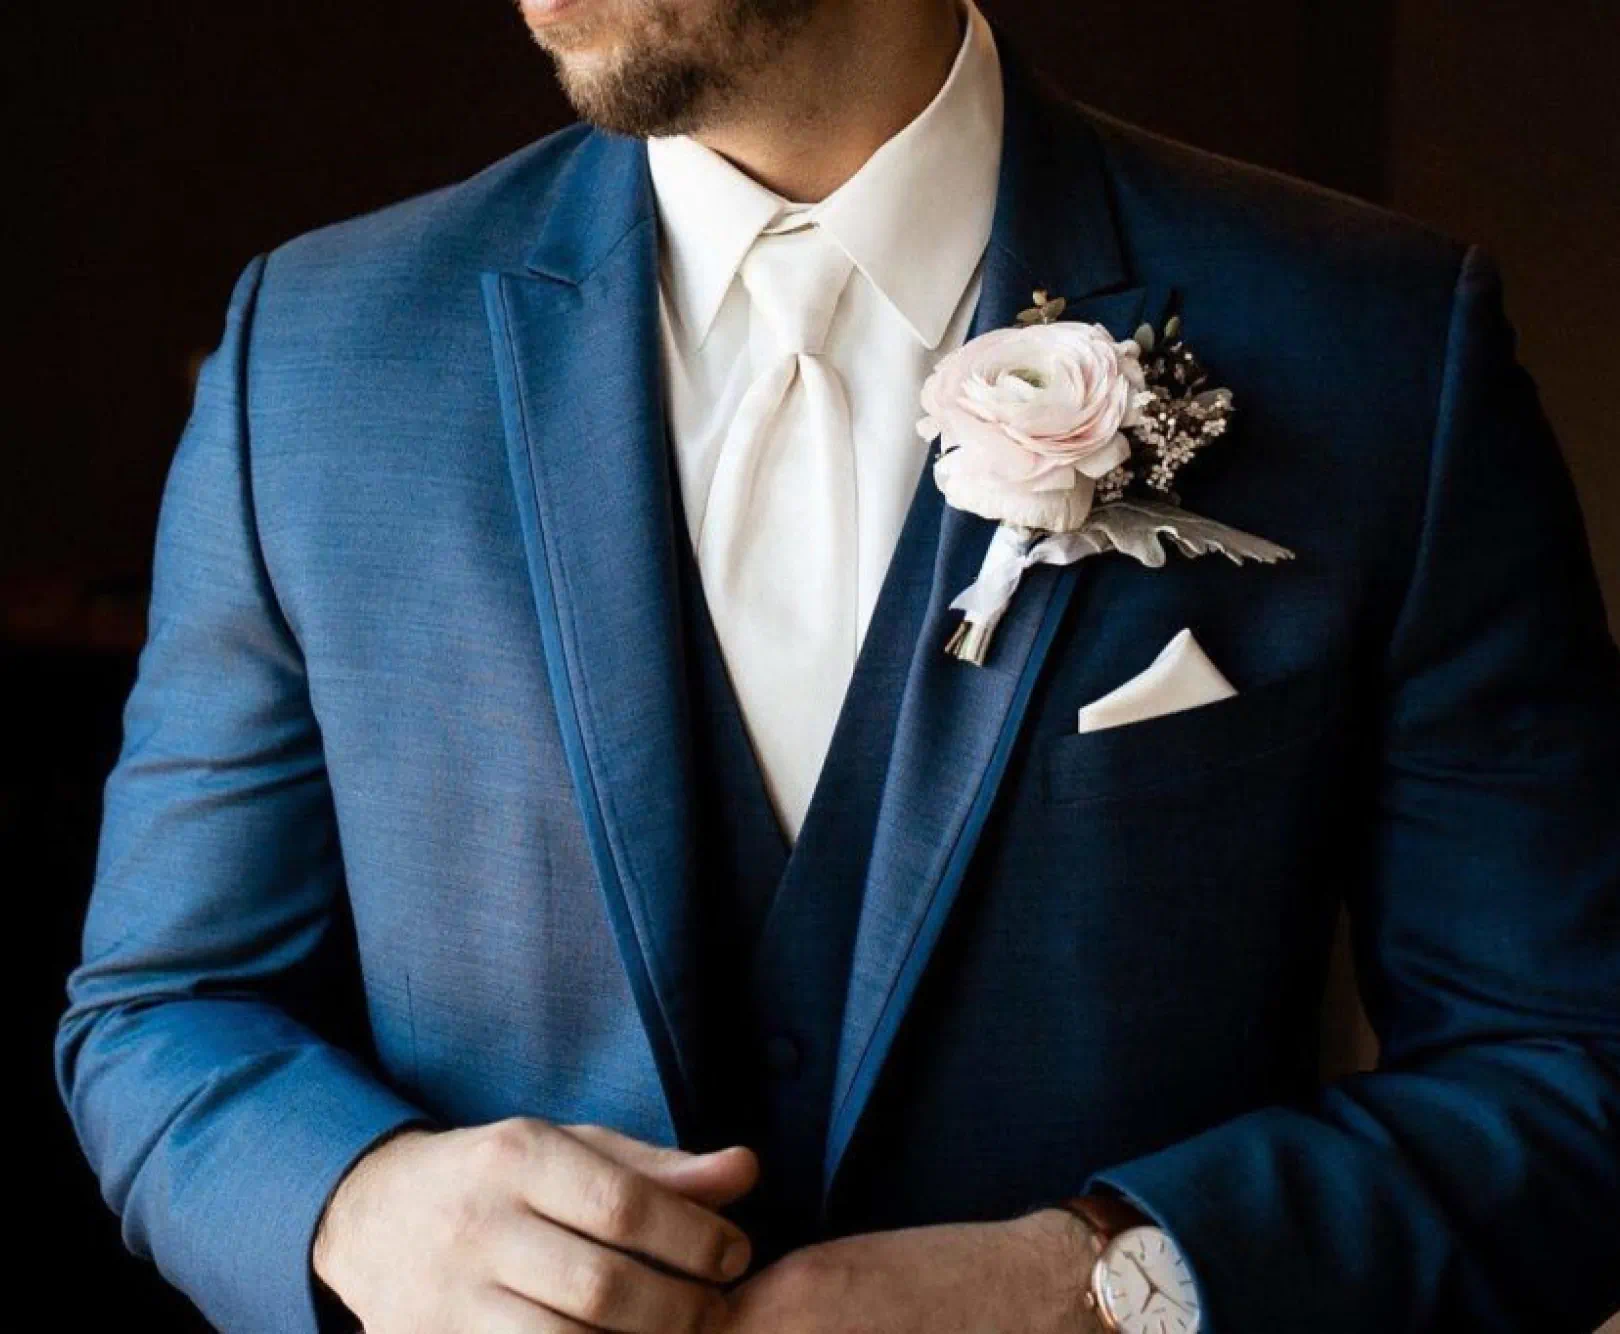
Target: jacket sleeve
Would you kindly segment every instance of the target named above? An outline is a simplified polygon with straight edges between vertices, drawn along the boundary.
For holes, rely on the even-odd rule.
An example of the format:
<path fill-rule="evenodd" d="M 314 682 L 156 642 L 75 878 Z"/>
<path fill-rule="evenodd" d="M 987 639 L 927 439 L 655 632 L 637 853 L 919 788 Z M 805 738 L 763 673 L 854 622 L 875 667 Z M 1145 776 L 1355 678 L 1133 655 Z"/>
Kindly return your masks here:
<path fill-rule="evenodd" d="M 1620 1303 L 1620 675 L 1571 482 L 1528 375 L 1517 363 L 1494 261 L 1475 247 L 1464 257 L 1456 289 L 1415 568 L 1388 640 L 1366 869 L 1349 899 L 1357 974 L 1381 1049 L 1379 1068 L 1330 1082 L 1306 1103 L 1264 1107 L 1092 1176 L 1087 1188 L 1111 1187 L 1133 1199 L 1179 1240 L 1200 1288 L 1206 1334 L 1272 1329 L 1357 1332 L 1454 1330 L 1588 1334 Z"/>
<path fill-rule="evenodd" d="M 332 1327 L 334 1305 L 310 1274 L 309 1253 L 320 1212 L 347 1166 L 392 1129 L 429 1118 L 382 1083 L 360 1055 L 366 1034 L 331 798 L 299 649 L 280 613 L 257 545 L 248 450 L 246 387 L 253 312 L 265 261 L 260 257 L 242 274 L 231 301 L 223 343 L 202 370 L 193 412 L 168 475 L 159 521 L 147 638 L 125 709 L 122 750 L 107 783 L 95 881 L 83 933 L 83 959 L 70 975 L 55 1047 L 57 1086 L 130 1250 L 148 1257 L 222 1330 L 288 1333 Z"/>

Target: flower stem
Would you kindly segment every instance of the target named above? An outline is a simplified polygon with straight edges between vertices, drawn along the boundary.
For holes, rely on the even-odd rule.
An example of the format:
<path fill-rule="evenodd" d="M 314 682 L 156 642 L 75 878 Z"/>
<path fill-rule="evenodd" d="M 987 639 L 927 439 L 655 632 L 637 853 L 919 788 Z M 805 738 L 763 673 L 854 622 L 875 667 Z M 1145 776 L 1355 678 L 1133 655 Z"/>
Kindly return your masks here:
<path fill-rule="evenodd" d="M 956 628 L 945 645 L 945 650 L 948 655 L 976 666 L 982 667 L 987 656 L 991 635 L 991 627 L 964 619 Z"/>

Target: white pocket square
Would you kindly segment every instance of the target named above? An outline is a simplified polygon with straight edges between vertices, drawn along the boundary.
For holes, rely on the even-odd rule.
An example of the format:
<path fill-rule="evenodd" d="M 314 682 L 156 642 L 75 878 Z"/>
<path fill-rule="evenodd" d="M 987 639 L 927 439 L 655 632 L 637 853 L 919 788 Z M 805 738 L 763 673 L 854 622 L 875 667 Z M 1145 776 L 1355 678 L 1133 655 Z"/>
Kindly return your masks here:
<path fill-rule="evenodd" d="M 1236 691 L 1203 651 L 1189 629 L 1181 630 L 1145 670 L 1122 685 L 1079 710 L 1078 730 L 1082 733 L 1110 728 L 1204 705 L 1235 695 Z"/>

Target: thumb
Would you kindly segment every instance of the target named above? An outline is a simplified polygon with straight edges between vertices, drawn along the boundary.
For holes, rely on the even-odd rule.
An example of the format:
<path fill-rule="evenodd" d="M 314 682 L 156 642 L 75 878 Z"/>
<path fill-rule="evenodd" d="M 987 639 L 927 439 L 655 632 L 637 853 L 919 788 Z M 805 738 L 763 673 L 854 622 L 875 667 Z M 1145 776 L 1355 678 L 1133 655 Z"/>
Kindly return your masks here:
<path fill-rule="evenodd" d="M 669 1162 L 648 1174 L 683 1196 L 712 1209 L 718 1209 L 742 1197 L 755 1187 L 759 1174 L 759 1160 L 753 1149 L 738 1145 L 698 1155 L 684 1155 L 682 1160 Z"/>
<path fill-rule="evenodd" d="M 759 1166 L 756 1153 L 743 1145 L 730 1146 L 699 1155 L 674 1147 L 655 1145 L 598 1124 L 570 1124 L 557 1127 L 610 1159 L 660 1182 L 678 1193 L 710 1208 L 722 1207 L 748 1193 L 757 1182 Z"/>

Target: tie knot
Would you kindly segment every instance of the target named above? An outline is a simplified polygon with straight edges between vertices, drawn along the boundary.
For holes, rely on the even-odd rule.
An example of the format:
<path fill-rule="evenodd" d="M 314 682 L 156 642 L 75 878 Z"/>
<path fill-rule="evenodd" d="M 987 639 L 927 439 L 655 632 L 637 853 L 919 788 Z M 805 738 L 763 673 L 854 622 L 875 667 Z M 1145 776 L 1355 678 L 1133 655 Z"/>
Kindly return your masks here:
<path fill-rule="evenodd" d="M 784 356 L 819 353 L 853 264 L 848 255 L 817 226 L 811 225 L 794 231 L 759 234 L 742 262 L 740 276 L 751 301 L 751 344 L 764 355 Z"/>

